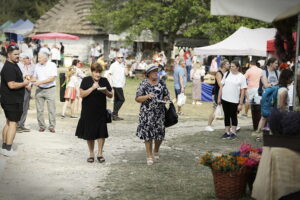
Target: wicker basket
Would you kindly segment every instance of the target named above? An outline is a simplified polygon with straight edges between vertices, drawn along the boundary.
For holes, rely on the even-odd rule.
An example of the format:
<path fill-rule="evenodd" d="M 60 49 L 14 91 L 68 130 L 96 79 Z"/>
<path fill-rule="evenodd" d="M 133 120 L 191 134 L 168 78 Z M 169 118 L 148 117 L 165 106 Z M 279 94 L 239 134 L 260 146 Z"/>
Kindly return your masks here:
<path fill-rule="evenodd" d="M 230 172 L 221 172 L 213 170 L 212 170 L 215 188 L 216 199 L 221 200 L 233 200 L 241 198 L 245 193 L 249 174 L 249 170 L 245 166 L 238 171 Z"/>

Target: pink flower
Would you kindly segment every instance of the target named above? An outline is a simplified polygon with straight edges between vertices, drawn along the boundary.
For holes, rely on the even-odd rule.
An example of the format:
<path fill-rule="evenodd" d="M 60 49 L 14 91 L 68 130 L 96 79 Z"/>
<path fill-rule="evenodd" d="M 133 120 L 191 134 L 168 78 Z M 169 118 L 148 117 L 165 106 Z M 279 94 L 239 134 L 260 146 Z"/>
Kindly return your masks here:
<path fill-rule="evenodd" d="M 257 165 L 259 163 L 257 161 L 250 159 L 248 159 L 245 163 L 245 165 L 249 167 L 253 167 Z"/>
<path fill-rule="evenodd" d="M 250 152 L 252 147 L 250 143 L 242 142 L 240 145 L 240 151 L 242 154 L 246 154 Z"/>
<path fill-rule="evenodd" d="M 250 151 L 249 158 L 257 162 L 259 162 L 261 158 L 261 155 L 259 153 L 251 152 Z"/>

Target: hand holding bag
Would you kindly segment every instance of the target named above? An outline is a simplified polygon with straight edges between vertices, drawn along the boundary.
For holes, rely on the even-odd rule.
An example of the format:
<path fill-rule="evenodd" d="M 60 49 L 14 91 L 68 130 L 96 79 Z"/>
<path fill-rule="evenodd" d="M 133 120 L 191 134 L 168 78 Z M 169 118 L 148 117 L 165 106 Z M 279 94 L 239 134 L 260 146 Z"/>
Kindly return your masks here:
<path fill-rule="evenodd" d="M 186 97 L 184 93 L 182 93 L 178 95 L 177 100 L 177 105 L 179 106 L 183 106 L 186 102 Z"/>
<path fill-rule="evenodd" d="M 171 103 L 170 102 L 168 110 L 165 106 L 165 121 L 164 123 L 165 127 L 169 127 L 173 125 L 177 124 L 178 120 L 178 115 L 177 115 L 175 107 L 173 103 Z"/>
<path fill-rule="evenodd" d="M 222 109 L 222 105 L 218 105 L 216 108 L 215 113 L 215 119 L 218 120 L 223 120 L 224 118 L 224 114 Z"/>

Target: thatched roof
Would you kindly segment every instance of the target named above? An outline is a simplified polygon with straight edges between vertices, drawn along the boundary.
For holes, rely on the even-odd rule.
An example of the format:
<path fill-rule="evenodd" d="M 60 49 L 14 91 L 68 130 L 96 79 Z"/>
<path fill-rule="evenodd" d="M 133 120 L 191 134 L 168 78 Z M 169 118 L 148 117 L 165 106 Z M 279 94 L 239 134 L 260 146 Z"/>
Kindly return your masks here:
<path fill-rule="evenodd" d="M 90 35 L 101 35 L 106 34 L 102 29 L 94 24 L 87 19 L 91 12 L 90 9 L 93 4 L 93 0 L 60 0 L 54 7 L 47 12 L 36 22 L 35 27 L 33 31 L 34 33 L 57 32 L 67 33 L 71 34 Z"/>

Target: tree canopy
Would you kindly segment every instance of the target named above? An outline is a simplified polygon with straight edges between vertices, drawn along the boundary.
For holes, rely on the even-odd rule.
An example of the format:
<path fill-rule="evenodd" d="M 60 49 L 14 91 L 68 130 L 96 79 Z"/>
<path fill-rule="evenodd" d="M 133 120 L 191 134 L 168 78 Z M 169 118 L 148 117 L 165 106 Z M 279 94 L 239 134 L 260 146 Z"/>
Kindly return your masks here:
<path fill-rule="evenodd" d="M 166 36 L 170 45 L 168 48 L 172 48 L 176 37 L 181 36 L 187 37 L 206 38 L 210 39 L 210 43 L 215 43 L 229 36 L 241 26 L 244 26 L 249 28 L 264 27 L 270 27 L 271 25 L 266 23 L 251 19 L 239 17 L 221 16 L 210 16 L 210 0 L 108 0 L 94 0 L 94 7 L 93 5 L 91 20 L 105 28 L 109 33 L 120 33 L 126 31 L 132 36 L 140 35 L 141 31 L 147 29 L 159 33 L 160 36 Z"/>
<path fill-rule="evenodd" d="M 59 0 L 0 0 L 0 25 L 1 25 L 8 20 L 13 21 L 15 21 L 21 18 L 24 19 L 28 19 L 34 22 L 47 11 L 55 5 Z"/>

